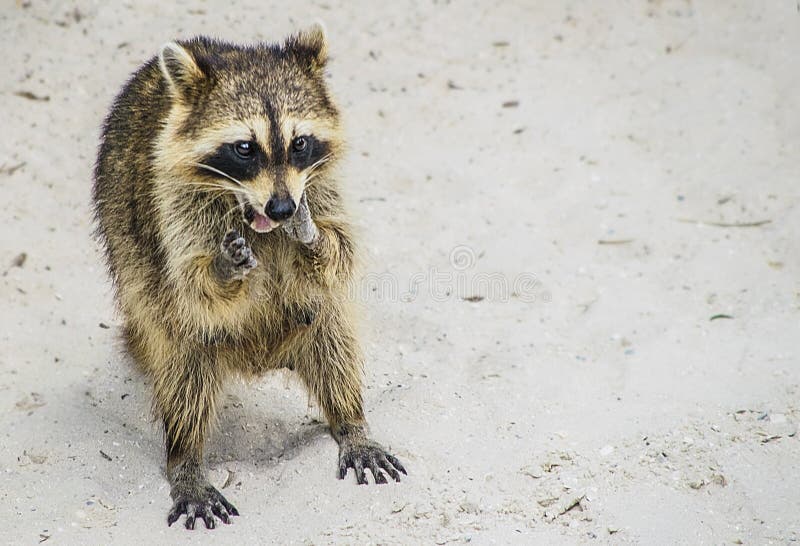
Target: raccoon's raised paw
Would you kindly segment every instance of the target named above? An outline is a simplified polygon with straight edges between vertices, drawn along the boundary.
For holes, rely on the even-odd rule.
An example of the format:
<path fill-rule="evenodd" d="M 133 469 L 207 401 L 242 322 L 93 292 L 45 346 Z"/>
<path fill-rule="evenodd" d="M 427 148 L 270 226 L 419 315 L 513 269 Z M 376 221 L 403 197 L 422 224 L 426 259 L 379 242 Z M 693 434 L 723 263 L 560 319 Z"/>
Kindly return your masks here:
<path fill-rule="evenodd" d="M 207 529 L 213 529 L 217 526 L 215 516 L 227 525 L 231 523 L 230 516 L 239 516 L 238 510 L 216 489 L 209 485 L 198 495 L 178 495 L 168 515 L 167 522 L 170 527 L 182 514 L 186 515 L 185 525 L 186 529 L 193 530 L 197 519 L 202 519 Z"/>
<path fill-rule="evenodd" d="M 366 442 L 344 443 L 340 446 L 339 463 L 339 479 L 344 479 L 349 468 L 354 468 L 358 484 L 368 484 L 365 469 L 369 469 L 376 484 L 386 484 L 387 480 L 384 472 L 396 481 L 400 481 L 399 473 L 408 474 L 400 461 L 375 442 L 365 441 Z"/>
<path fill-rule="evenodd" d="M 257 261 L 245 239 L 235 230 L 230 230 L 225 236 L 220 246 L 221 252 L 215 261 L 215 266 L 220 277 L 224 280 L 242 279 L 251 270 L 257 266 Z"/>

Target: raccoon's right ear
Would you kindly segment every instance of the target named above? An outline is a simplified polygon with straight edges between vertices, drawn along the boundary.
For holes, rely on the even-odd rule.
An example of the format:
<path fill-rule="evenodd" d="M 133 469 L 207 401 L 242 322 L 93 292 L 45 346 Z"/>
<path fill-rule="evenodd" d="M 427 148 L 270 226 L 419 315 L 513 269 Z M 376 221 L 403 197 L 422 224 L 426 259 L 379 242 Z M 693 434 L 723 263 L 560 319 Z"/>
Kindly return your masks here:
<path fill-rule="evenodd" d="M 172 91 L 184 97 L 191 93 L 206 76 L 192 53 L 180 45 L 174 42 L 168 42 L 162 46 L 159 55 L 159 65 L 161 70 L 168 82 Z"/>
<path fill-rule="evenodd" d="M 328 46 L 325 28 L 321 21 L 316 21 L 313 25 L 288 38 L 286 42 L 286 48 L 298 54 L 298 58 L 314 70 L 320 71 L 324 69 L 328 59 Z"/>

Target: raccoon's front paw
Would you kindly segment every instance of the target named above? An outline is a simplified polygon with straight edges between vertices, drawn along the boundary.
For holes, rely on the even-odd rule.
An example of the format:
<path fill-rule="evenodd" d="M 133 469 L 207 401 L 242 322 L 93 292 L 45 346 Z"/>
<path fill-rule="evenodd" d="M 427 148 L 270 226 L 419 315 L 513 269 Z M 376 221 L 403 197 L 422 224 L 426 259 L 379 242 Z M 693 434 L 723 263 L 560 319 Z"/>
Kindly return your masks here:
<path fill-rule="evenodd" d="M 302 195 L 296 213 L 282 225 L 283 230 L 292 238 L 306 245 L 311 245 L 318 239 L 318 229 L 311 216 L 308 206 L 305 194 Z"/>
<path fill-rule="evenodd" d="M 386 484 L 387 480 L 383 473 L 384 472 L 396 481 L 400 481 L 399 473 L 408 474 L 400 461 L 377 443 L 369 440 L 352 442 L 345 441 L 340 445 L 339 462 L 339 479 L 344 479 L 349 468 L 354 468 L 358 484 L 368 484 L 365 469 L 369 469 L 373 475 L 374 483 L 379 484 Z"/>
<path fill-rule="evenodd" d="M 219 278 L 225 281 L 236 280 L 244 278 L 248 272 L 257 266 L 257 261 L 245 239 L 235 230 L 231 230 L 225 236 L 220 246 L 221 252 L 215 259 L 214 264 Z"/>
<path fill-rule="evenodd" d="M 238 510 L 213 486 L 208 485 L 198 493 L 178 493 L 172 494 L 175 500 L 173 506 L 168 515 L 167 522 L 170 527 L 182 514 L 186 514 L 185 529 L 194 530 L 196 518 L 202 519 L 207 529 L 214 529 L 216 525 L 215 516 L 226 524 L 231 523 L 230 516 L 239 516 Z"/>

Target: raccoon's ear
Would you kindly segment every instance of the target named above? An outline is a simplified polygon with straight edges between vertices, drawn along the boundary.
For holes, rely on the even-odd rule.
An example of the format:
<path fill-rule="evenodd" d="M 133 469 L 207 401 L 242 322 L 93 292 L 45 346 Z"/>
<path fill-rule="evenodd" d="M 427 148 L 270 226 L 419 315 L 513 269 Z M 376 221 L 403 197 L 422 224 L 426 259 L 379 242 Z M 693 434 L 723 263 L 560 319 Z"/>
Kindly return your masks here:
<path fill-rule="evenodd" d="M 322 70 L 326 65 L 328 58 L 328 46 L 325 28 L 321 22 L 317 21 L 310 27 L 301 31 L 287 40 L 286 49 L 296 52 L 301 60 L 309 63 L 310 67 L 315 70 Z"/>
<path fill-rule="evenodd" d="M 159 65 L 162 72 L 169 83 L 170 87 L 173 91 L 185 96 L 192 90 L 196 88 L 198 83 L 206 76 L 192 53 L 180 45 L 174 42 L 168 42 L 161 47 L 159 54 Z"/>

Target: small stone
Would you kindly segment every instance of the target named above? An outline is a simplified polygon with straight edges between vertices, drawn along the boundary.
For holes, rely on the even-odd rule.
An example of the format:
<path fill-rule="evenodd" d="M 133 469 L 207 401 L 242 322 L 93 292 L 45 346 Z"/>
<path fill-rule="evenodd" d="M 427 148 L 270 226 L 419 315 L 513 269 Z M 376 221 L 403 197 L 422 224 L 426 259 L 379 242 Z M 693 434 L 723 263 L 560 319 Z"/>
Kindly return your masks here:
<path fill-rule="evenodd" d="M 722 487 L 726 487 L 728 482 L 724 475 L 720 474 L 713 474 L 710 479 L 710 483 L 712 483 L 718 485 Z"/>
<path fill-rule="evenodd" d="M 16 267 L 21 268 L 23 267 L 27 259 L 27 253 L 23 252 L 19 254 L 12 260 L 12 267 Z"/>
<path fill-rule="evenodd" d="M 45 463 L 48 457 L 44 455 L 37 455 L 33 453 L 28 452 L 27 450 L 23 450 L 23 455 L 25 456 L 34 464 L 40 465 Z"/>
<path fill-rule="evenodd" d="M 542 477 L 544 472 L 540 465 L 526 465 L 519 470 L 520 473 L 535 479 L 538 479 Z"/>
<path fill-rule="evenodd" d="M 552 505 L 559 500 L 557 497 L 543 497 L 545 498 L 538 499 L 537 502 L 540 506 L 544 507 L 548 507 Z"/>
<path fill-rule="evenodd" d="M 544 471 L 548 473 L 552 472 L 557 468 L 561 466 L 559 463 L 551 462 L 552 461 L 547 461 L 541 464 L 541 466 Z"/>

